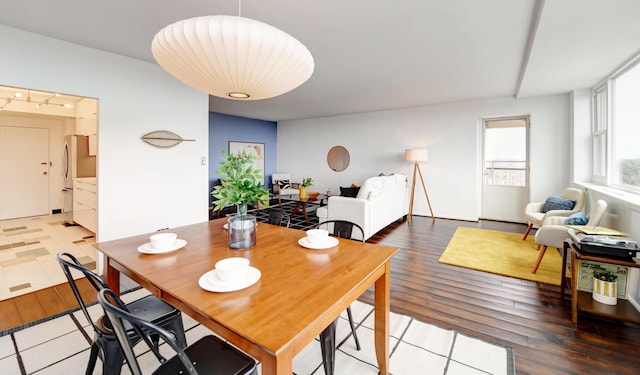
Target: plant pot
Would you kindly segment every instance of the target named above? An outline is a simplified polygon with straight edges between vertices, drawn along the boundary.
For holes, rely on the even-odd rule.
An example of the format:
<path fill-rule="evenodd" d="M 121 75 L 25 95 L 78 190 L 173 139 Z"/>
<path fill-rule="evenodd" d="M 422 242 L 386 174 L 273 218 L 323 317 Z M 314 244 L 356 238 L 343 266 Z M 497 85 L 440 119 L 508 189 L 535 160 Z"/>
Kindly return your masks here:
<path fill-rule="evenodd" d="M 228 244 L 229 248 L 239 250 L 248 249 L 256 245 L 256 216 L 247 214 L 245 215 L 237 215 L 233 216 L 228 219 Z"/>
<path fill-rule="evenodd" d="M 615 281 L 611 282 L 601 280 L 594 277 L 593 280 L 593 287 L 592 298 L 597 301 L 609 305 L 617 305 L 617 284 Z"/>
<path fill-rule="evenodd" d="M 300 187 L 299 190 L 299 196 L 302 200 L 303 199 L 307 198 L 307 192 L 306 187 Z"/>

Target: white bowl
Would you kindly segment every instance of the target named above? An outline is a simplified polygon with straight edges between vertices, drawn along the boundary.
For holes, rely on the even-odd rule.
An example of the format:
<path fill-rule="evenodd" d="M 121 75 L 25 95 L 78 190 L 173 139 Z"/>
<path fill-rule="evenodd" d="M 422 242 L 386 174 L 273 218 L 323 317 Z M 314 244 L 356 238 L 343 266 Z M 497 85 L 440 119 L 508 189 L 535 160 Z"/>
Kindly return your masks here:
<path fill-rule="evenodd" d="M 324 229 L 311 229 L 306 231 L 307 239 L 309 243 L 316 244 L 322 243 L 326 241 L 328 237 L 328 231 Z"/>
<path fill-rule="evenodd" d="M 159 233 L 150 236 L 150 241 L 151 245 L 154 249 L 163 250 L 168 249 L 175 244 L 177 237 L 177 233 Z"/>
<path fill-rule="evenodd" d="M 226 281 L 235 281 L 242 280 L 245 276 L 249 267 L 250 262 L 248 259 L 239 257 L 231 257 L 218 261 L 215 265 L 216 272 L 216 276 L 221 280 Z"/>

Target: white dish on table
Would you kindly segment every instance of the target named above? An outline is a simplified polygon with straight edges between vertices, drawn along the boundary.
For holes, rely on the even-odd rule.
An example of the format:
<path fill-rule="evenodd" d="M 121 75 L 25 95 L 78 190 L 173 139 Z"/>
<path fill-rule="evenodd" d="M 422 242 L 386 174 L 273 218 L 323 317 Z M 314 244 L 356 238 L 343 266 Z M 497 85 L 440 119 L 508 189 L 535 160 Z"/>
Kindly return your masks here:
<path fill-rule="evenodd" d="M 229 292 L 244 289 L 256 283 L 261 277 L 261 272 L 255 267 L 250 266 L 243 279 L 235 281 L 224 281 L 218 278 L 216 274 L 217 270 L 215 269 L 207 272 L 201 276 L 198 282 L 200 287 L 208 291 L 215 292 Z"/>
<path fill-rule="evenodd" d="M 334 237 L 328 237 L 325 241 L 317 243 L 316 242 L 312 243 L 308 241 L 307 237 L 303 237 L 298 240 L 298 244 L 306 248 L 313 249 L 326 249 L 337 246 L 339 243 L 338 239 Z"/>
<path fill-rule="evenodd" d="M 175 251 L 187 245 L 187 241 L 182 239 L 177 239 L 172 246 L 164 249 L 158 249 L 151 246 L 151 242 L 146 243 L 138 247 L 138 251 L 145 254 L 161 254 L 170 252 Z"/>

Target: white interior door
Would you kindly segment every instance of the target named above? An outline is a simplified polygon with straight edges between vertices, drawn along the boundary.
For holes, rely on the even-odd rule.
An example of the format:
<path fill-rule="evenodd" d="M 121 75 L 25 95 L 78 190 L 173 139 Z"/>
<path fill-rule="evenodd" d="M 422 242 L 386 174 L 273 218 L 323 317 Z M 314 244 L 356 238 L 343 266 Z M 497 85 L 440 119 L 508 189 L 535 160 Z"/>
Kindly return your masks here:
<path fill-rule="evenodd" d="M 0 220 L 43 215 L 48 214 L 49 206 L 49 129 L 4 126 L 0 126 Z"/>
<path fill-rule="evenodd" d="M 483 172 L 482 207 L 482 218 L 496 220 L 512 222 L 523 222 L 523 216 L 524 208 L 528 201 L 529 190 L 528 185 L 529 178 L 528 141 L 529 118 L 524 116 L 494 119 L 484 119 L 483 124 Z"/>

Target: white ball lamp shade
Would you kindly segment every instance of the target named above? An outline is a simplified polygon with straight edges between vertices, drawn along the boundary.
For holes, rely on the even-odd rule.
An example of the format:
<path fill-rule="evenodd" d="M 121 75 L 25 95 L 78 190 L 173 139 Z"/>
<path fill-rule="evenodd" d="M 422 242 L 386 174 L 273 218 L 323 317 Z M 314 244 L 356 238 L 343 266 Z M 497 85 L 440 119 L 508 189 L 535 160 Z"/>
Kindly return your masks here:
<path fill-rule="evenodd" d="M 409 149 L 405 150 L 405 159 L 406 161 L 415 162 L 426 162 L 428 159 L 428 149 L 424 148 L 420 148 L 422 149 Z"/>
<path fill-rule="evenodd" d="M 190 86 L 218 97 L 248 100 L 256 100 L 265 99 L 281 95 L 294 89 L 308 80 L 313 73 L 314 63 L 312 55 L 304 45 L 292 36 L 274 27 L 261 22 L 243 17 L 218 15 L 198 17 L 183 20 L 167 26 L 157 33 L 152 42 L 152 53 L 159 65 L 176 78 Z"/>

